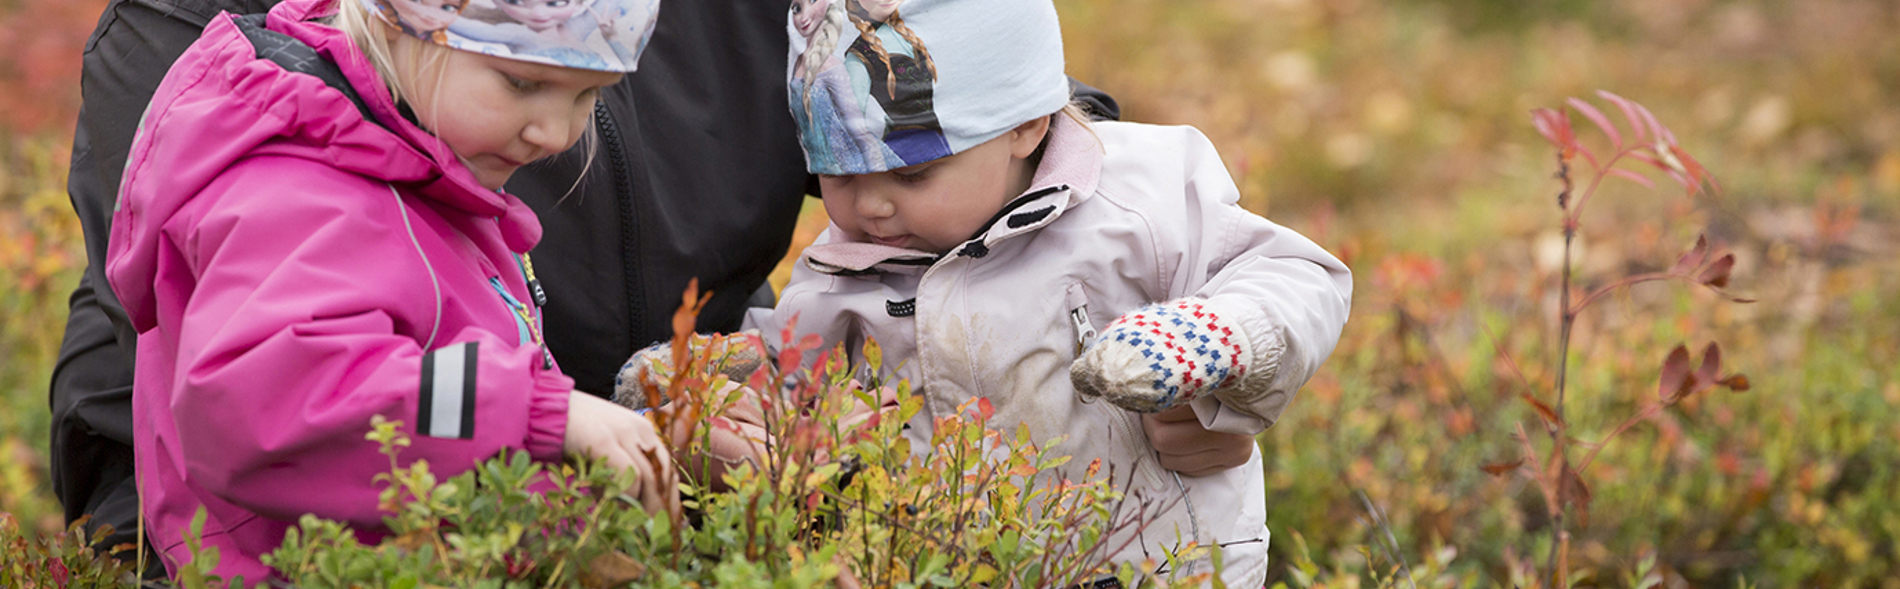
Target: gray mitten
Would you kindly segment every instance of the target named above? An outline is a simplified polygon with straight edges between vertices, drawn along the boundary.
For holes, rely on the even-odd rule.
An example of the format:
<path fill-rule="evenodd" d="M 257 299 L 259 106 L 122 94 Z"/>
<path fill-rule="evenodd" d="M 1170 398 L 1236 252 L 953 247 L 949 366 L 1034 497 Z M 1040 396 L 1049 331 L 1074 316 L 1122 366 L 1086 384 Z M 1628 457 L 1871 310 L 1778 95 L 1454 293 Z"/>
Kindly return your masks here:
<path fill-rule="evenodd" d="M 647 408 L 646 386 L 650 385 L 663 392 L 667 389 L 676 370 L 673 363 L 671 342 L 661 342 L 635 352 L 621 368 L 615 379 L 613 401 L 636 410 Z M 744 384 L 767 360 L 756 346 L 741 344 L 749 339 L 756 339 L 756 330 L 748 330 L 739 334 L 717 338 L 695 334 L 689 341 L 688 352 L 696 357 L 718 363 L 713 368 L 733 383 Z M 751 338 L 738 337 L 747 334 L 755 337 Z"/>

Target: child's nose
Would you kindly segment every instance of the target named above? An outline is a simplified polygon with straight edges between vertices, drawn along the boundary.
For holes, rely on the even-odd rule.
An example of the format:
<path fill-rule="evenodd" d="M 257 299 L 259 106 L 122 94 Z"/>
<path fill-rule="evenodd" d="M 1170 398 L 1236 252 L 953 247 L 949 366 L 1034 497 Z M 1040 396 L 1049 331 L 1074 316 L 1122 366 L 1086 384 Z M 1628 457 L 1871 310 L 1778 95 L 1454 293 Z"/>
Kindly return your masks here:
<path fill-rule="evenodd" d="M 567 117 L 544 111 L 552 109 L 543 109 L 543 112 L 533 117 L 523 129 L 521 133 L 522 140 L 542 149 L 546 155 L 566 151 L 578 137 L 570 127 Z"/>
<path fill-rule="evenodd" d="M 856 210 L 861 217 L 874 219 L 892 216 L 895 211 L 894 202 L 878 190 L 860 190 L 854 202 Z"/>

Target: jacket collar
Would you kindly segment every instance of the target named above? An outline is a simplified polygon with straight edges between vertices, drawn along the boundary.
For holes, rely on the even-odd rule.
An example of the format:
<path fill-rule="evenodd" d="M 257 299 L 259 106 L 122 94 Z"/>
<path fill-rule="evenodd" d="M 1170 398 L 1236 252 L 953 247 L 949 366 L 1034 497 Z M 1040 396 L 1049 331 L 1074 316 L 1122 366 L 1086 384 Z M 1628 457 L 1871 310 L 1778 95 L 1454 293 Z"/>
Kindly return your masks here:
<path fill-rule="evenodd" d="M 956 256 L 985 257 L 992 245 L 1015 236 L 1035 231 L 1053 222 L 1066 211 L 1091 197 L 1099 183 L 1104 153 L 1102 145 L 1090 129 L 1062 114 L 1053 115 L 1049 138 L 1029 189 L 999 210 L 972 238 L 943 256 L 921 251 L 865 243 L 843 242 L 816 245 L 808 247 L 803 258 L 806 266 L 820 273 L 841 276 L 855 276 L 882 273 L 913 274 L 920 273 L 943 258 Z"/>

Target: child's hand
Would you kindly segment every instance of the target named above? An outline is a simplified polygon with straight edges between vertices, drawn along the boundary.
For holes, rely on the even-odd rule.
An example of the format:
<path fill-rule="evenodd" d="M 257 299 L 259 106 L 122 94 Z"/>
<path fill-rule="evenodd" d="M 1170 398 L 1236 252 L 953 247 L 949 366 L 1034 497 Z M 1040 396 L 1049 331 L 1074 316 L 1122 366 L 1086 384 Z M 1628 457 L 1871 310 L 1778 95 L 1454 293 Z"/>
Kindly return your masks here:
<path fill-rule="evenodd" d="M 1108 326 L 1071 367 L 1071 380 L 1078 393 L 1087 397 L 1101 397 L 1125 409 L 1149 414 L 1181 405 L 1237 381 L 1246 372 L 1250 346 L 1238 325 L 1218 315 L 1206 299 L 1191 298 L 1143 307 L 1127 313 Z"/>
<path fill-rule="evenodd" d="M 1245 464 L 1251 457 L 1254 450 L 1254 440 L 1252 436 L 1211 431 L 1203 427 L 1191 407 L 1181 405 L 1161 412 L 1142 416 L 1143 429 L 1159 458 L 1160 467 L 1188 476 L 1203 476 Z"/>
<path fill-rule="evenodd" d="M 633 491 L 650 514 L 667 513 L 676 518 L 680 516 L 678 481 L 667 446 L 647 418 L 623 407 L 581 391 L 571 391 L 563 450 L 570 454 L 605 458 L 610 467 L 634 470 L 638 479 Z"/>
<path fill-rule="evenodd" d="M 743 391 L 741 398 L 721 411 L 718 415 L 695 422 L 679 419 L 676 404 L 663 405 L 655 410 L 673 415 L 667 436 L 679 451 L 679 465 L 693 477 L 696 484 L 717 491 L 727 490 L 722 477 L 726 471 L 742 463 L 751 462 L 757 467 L 761 467 L 772 438 L 764 425 L 755 392 L 730 382 L 728 386 Z M 698 430 L 703 423 L 704 433 Z"/>

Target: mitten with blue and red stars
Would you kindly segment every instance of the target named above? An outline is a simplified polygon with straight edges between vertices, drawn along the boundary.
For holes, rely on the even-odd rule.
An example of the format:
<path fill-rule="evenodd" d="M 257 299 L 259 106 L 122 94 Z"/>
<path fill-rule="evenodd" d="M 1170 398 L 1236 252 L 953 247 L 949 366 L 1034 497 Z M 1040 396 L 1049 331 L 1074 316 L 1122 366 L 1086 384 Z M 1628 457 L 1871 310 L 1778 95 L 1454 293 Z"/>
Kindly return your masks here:
<path fill-rule="evenodd" d="M 1189 298 L 1140 308 L 1125 314 L 1108 326 L 1071 366 L 1071 378 L 1077 392 L 1085 398 L 1104 398 L 1121 408 L 1150 414 L 1178 406 L 1237 383 L 1248 373 L 1252 347 L 1237 320 L 1217 311 L 1217 306 L 1207 299 Z"/>

